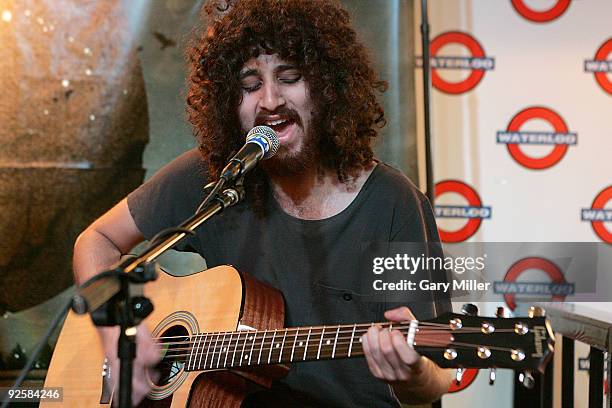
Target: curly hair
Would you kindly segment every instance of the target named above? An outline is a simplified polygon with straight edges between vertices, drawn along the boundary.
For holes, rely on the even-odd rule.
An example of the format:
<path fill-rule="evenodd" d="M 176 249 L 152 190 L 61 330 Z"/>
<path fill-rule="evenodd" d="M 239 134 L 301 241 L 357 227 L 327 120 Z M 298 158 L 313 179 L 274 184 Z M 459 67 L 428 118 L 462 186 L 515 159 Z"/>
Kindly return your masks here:
<path fill-rule="evenodd" d="M 365 47 L 357 40 L 357 36 L 350 24 L 349 14 L 334 0 L 210 0 L 204 8 L 203 18 L 209 20 L 207 28 L 194 38 L 187 52 L 190 69 L 188 80 L 187 113 L 195 134 L 201 154 L 210 176 L 217 176 L 227 161 L 245 143 L 237 113 L 241 98 L 239 73 L 245 63 L 261 54 L 278 54 L 280 58 L 295 64 L 311 87 L 310 92 L 320 124 L 318 131 L 320 165 L 335 171 L 340 182 L 345 183 L 373 160 L 371 141 L 386 123 L 383 109 L 377 100 L 376 91 L 384 92 L 388 84 L 377 77 Z M 262 169 L 247 175 L 247 193 L 256 211 L 261 215 L 269 189 L 269 181 Z"/>

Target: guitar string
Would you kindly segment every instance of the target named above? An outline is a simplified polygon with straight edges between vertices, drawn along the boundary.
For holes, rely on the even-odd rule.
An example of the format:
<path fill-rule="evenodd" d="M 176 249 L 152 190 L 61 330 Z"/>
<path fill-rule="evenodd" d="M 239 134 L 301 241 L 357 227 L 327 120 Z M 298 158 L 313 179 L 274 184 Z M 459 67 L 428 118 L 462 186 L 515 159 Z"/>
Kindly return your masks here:
<path fill-rule="evenodd" d="M 481 346 L 467 343 L 454 342 L 449 345 L 441 346 L 436 346 L 426 345 L 418 347 L 424 349 L 433 349 L 438 350 L 445 347 L 454 346 L 458 348 L 469 349 L 477 349 Z M 215 351 L 206 354 L 212 354 L 212 356 L 209 368 L 211 369 L 216 368 L 222 368 L 219 361 L 215 367 L 214 359 L 216 353 L 221 353 L 221 351 Z M 505 351 L 512 351 L 514 349 L 496 346 L 487 346 L 490 350 Z M 230 367 L 236 367 L 254 365 L 258 365 L 261 363 L 249 364 L 234 364 L 233 366 L 230 362 Z M 354 353 L 359 356 L 363 353 L 362 349 L 356 348 Z M 173 358 L 185 357 L 189 357 L 191 354 L 184 354 L 180 355 L 174 355 Z M 349 346 L 351 342 L 342 342 L 339 346 Z M 169 363 L 174 363 L 176 360 L 169 360 L 165 358 L 162 361 Z M 331 357 L 331 354 L 326 353 L 322 355 L 324 359 Z M 266 351 L 270 351 L 270 348 L 263 348 L 260 354 Z M 294 360 L 299 362 L 300 358 Z M 225 363 L 223 367 L 227 366 L 226 361 Z M 314 349 L 310 351 L 314 354 Z M 265 359 L 263 364 L 267 364 Z M 178 360 L 186 363 L 187 361 Z M 200 367 L 201 363 L 196 365 Z M 242 358 L 237 361 L 241 362 Z M 308 359 L 308 354 L 306 354 L 306 355 Z M 196 364 L 194 364 L 195 369 Z"/>
<path fill-rule="evenodd" d="M 441 345 L 434 346 L 425 344 L 424 347 L 440 347 L 461 346 L 467 348 L 471 348 L 486 347 L 490 349 L 504 351 L 512 351 L 512 349 L 499 346 L 495 346 L 452 341 Z M 221 346 L 216 346 L 211 350 L 210 348 L 206 348 L 206 353 L 203 346 L 201 351 L 195 353 L 195 355 L 212 355 L 224 353 L 229 354 L 233 353 L 239 350 L 244 343 L 240 343 L 233 347 L 229 345 L 225 347 Z M 182 349 L 169 349 L 165 357 L 176 357 L 189 356 L 193 353 L 182 354 L 182 352 L 191 350 L 190 348 Z M 281 350 L 281 348 L 272 346 L 272 343 L 261 342 L 253 342 L 261 351 L 260 355 L 264 350 L 269 352 L 271 350 Z M 352 342 L 346 342 L 347 338 L 343 338 L 342 341 L 336 342 L 336 348 L 339 346 L 350 345 Z M 297 341 L 287 342 L 287 347 L 283 347 L 282 351 L 289 347 L 293 348 Z M 316 341 L 312 343 L 310 351 L 314 352 L 314 348 L 318 348 Z M 360 344 L 359 339 L 354 339 L 352 343 Z M 416 347 L 420 347 L 417 341 Z M 325 346 L 327 347 L 331 346 L 331 343 Z M 302 348 L 305 346 L 296 346 Z M 322 351 L 330 351 L 326 349 Z"/>
<path fill-rule="evenodd" d="M 230 331 L 209 332 L 201 334 L 221 334 L 225 333 L 230 334 L 235 334 L 249 332 L 268 333 L 272 333 L 276 330 L 289 330 L 293 331 L 311 329 L 316 330 L 325 328 L 326 329 L 347 328 L 352 330 L 353 327 L 362 328 L 374 326 L 387 326 L 394 322 L 383 322 L 379 323 L 363 323 L 352 325 L 354 324 L 326 326 L 313 326 L 309 327 L 307 326 L 301 327 L 260 330 Z M 419 326 L 434 326 L 431 328 L 438 327 L 444 329 L 449 329 L 449 324 L 439 323 L 434 323 L 417 321 Z M 403 321 L 401 322 L 397 322 L 398 327 L 404 325 L 403 327 L 409 327 L 411 321 Z M 178 336 L 164 336 L 158 337 L 155 339 L 176 338 L 180 338 L 185 336 L 176 335 Z"/>
<path fill-rule="evenodd" d="M 352 332 L 354 326 L 355 327 L 361 329 L 368 329 L 373 326 L 378 326 L 381 328 L 387 328 L 391 324 L 388 322 L 384 323 L 372 323 L 353 325 L 316 326 L 309 327 L 307 326 L 296 328 L 282 328 L 262 330 L 225 331 L 213 332 L 202 332 L 193 335 L 234 335 L 246 333 L 265 333 L 265 334 L 284 331 L 291 332 L 310 330 L 329 330 L 330 332 L 339 328 L 344 332 L 342 329 L 351 329 L 347 332 Z M 457 329 L 453 329 L 447 324 L 437 324 L 432 327 L 423 322 L 418 322 L 418 328 L 425 327 L 430 330 L 450 330 L 454 332 L 458 332 L 471 330 L 476 331 L 481 331 L 483 327 L 464 327 Z M 178 338 L 184 338 L 186 335 L 178 335 L 174 336 L 165 336 L 155 337 L 154 340 L 158 340 Z M 404 322 L 400 322 L 392 326 L 393 329 L 407 328 L 411 327 Z M 496 332 L 504 329 L 494 329 Z M 505 329 L 512 331 L 515 329 Z"/>
<path fill-rule="evenodd" d="M 171 366 L 177 363 L 187 363 L 187 360 L 170 360 L 165 358 L 154 368 L 160 368 L 160 366 Z M 214 367 L 200 369 L 197 371 L 202 371 L 215 370 L 229 368 L 238 368 L 243 366 L 237 364 L 231 365 L 230 362 L 230 366 L 218 367 L 220 368 Z M 431 350 L 436 351 L 440 350 L 440 347 L 434 346 L 419 346 L 419 351 L 423 352 Z M 263 365 L 272 365 L 296 362 L 298 363 L 304 360 L 286 361 L 281 361 L 281 363 L 275 358 L 273 363 L 263 363 Z M 352 356 L 358 357 L 362 357 L 364 353 L 362 349 L 356 349 L 352 352 Z M 330 359 L 331 355 L 322 353 L 320 359 Z M 466 349 L 470 349 L 473 347 L 464 347 L 460 347 Z M 344 355 L 337 358 L 347 358 Z M 175 373 L 172 377 L 176 375 L 179 373 Z M 348 343 L 343 345 L 346 346 Z"/>
<path fill-rule="evenodd" d="M 488 347 L 486 348 L 502 351 L 512 351 L 512 348 L 498 346 L 456 342 L 450 342 L 442 345 L 436 345 L 426 344 L 422 347 L 440 347 L 438 348 L 448 347 L 456 345 L 468 348 Z M 223 348 L 207 349 L 206 353 L 203 350 L 197 353 L 197 355 L 202 354 L 209 354 L 228 353 L 230 354 L 242 348 L 239 347 L 225 350 Z M 261 351 L 280 350 L 280 348 L 272 347 L 268 347 L 268 344 L 264 343 L 263 348 L 261 343 L 257 344 L 261 350 Z M 165 357 L 188 356 L 192 353 L 182 354 L 180 353 L 176 354 L 167 353 Z M 344 341 L 336 343 L 336 347 L 341 346 L 347 346 L 351 344 L 350 340 L 348 342 Z M 314 351 L 314 349 L 319 347 L 312 345 L 310 351 Z M 186 351 L 189 349 L 184 349 L 182 350 L 171 350 L 179 352 Z M 353 343 L 361 344 L 358 340 L 354 340 Z M 297 348 L 305 348 L 305 346 L 297 346 Z M 293 348 L 292 342 L 288 344 Z M 421 347 L 417 342 L 416 347 Z M 330 351 L 326 349 L 325 351 Z"/>
<path fill-rule="evenodd" d="M 212 341 L 217 341 L 222 340 L 224 343 L 223 336 L 231 342 L 251 340 L 245 338 L 249 337 L 254 336 L 256 341 L 266 337 L 268 332 L 260 331 L 243 331 L 241 332 L 222 332 L 200 333 L 190 336 L 190 340 L 170 342 L 162 341 L 157 341 L 157 343 L 164 346 L 183 345 L 187 345 L 206 342 L 210 339 L 217 339 Z M 447 328 L 443 330 L 425 328 L 417 330 L 417 336 L 422 336 L 426 334 L 461 334 L 478 333 L 482 332 L 482 328 L 469 328 L 453 330 Z M 297 337 L 304 337 L 309 334 L 305 329 L 303 333 L 288 332 L 285 335 L 285 329 L 278 329 L 276 333 L 278 337 Z M 506 333 L 515 332 L 515 329 L 497 329 L 487 335 L 492 335 L 495 333 Z M 398 330 L 400 331 L 411 328 L 408 326 L 393 326 L 391 330 Z M 323 333 L 322 331 L 311 333 L 311 337 L 320 337 Z M 364 334 L 368 331 L 359 330 L 355 330 L 355 336 Z M 329 332 L 330 337 L 335 337 L 336 330 L 330 329 Z M 352 334 L 352 330 L 348 331 L 338 331 L 338 334 Z M 239 339 L 237 335 L 247 334 L 244 339 Z M 185 338 L 189 336 L 173 336 L 173 338 Z M 160 338 L 154 338 L 155 341 Z M 266 332 L 266 336 L 262 335 Z"/>
<path fill-rule="evenodd" d="M 244 344 L 255 344 L 255 347 L 261 347 L 263 341 L 253 341 L 249 340 L 248 342 L 234 342 L 231 346 L 229 345 L 224 347 L 223 345 L 213 347 L 213 349 L 203 346 L 201 352 L 205 348 L 213 353 L 219 352 L 219 349 L 224 352 L 232 352 L 241 349 Z M 168 350 L 168 353 L 173 352 L 188 352 L 193 349 L 190 347 L 182 348 L 181 346 L 176 348 L 172 348 Z M 286 341 L 286 346 L 283 347 L 283 350 L 293 346 L 293 344 L 298 344 L 298 341 L 293 340 L 291 341 Z M 350 340 L 350 337 L 345 337 L 341 338 L 339 337 L 336 345 L 344 344 L 339 340 L 345 341 L 346 340 Z M 313 340 L 311 347 L 318 348 L 319 341 Z M 330 347 L 334 344 L 330 339 L 330 344 L 325 344 L 325 347 Z M 355 338 L 352 343 L 360 343 L 359 338 Z M 264 341 L 264 346 L 273 344 L 273 343 Z M 275 347 L 270 347 L 273 349 L 277 349 L 276 345 Z M 275 344 L 279 344 L 281 342 L 275 342 Z M 301 339 L 300 342 L 304 342 Z M 343 343 L 345 344 L 349 344 L 351 343 Z M 297 347 L 303 347 L 302 345 Z M 223 349 L 229 349 L 224 351 Z"/>

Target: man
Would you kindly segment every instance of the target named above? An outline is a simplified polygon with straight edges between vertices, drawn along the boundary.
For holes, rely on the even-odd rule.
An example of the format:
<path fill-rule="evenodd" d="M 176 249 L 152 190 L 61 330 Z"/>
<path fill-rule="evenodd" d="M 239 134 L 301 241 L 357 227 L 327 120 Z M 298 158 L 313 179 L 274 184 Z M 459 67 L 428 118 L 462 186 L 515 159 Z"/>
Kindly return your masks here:
<path fill-rule="evenodd" d="M 242 146 L 246 132 L 256 125 L 270 125 L 278 134 L 281 146 L 277 154 L 246 177 L 247 199 L 201 227 L 196 234 L 178 247 L 203 254 L 209 267 L 228 263 L 281 290 L 285 296 L 287 326 L 406 320 L 413 318 L 409 309 L 390 302 L 375 302 L 362 292 L 359 271 L 360 243 L 380 241 L 430 242 L 439 240 L 429 203 L 401 173 L 374 159 L 370 143 L 384 123 L 384 113 L 376 99 L 376 91 L 384 91 L 385 84 L 377 79 L 363 46 L 357 41 L 347 13 L 333 0 L 238 0 L 218 9 L 214 1 L 205 8 L 210 15 L 222 10 L 188 52 L 191 65 L 188 111 L 199 145 L 199 151 L 186 152 L 90 226 L 76 241 L 74 260 L 75 275 L 80 283 L 111 265 L 145 237 L 149 239 L 163 228 L 177 225 L 194 213 L 203 198 L 202 187 L 217 176 L 230 157 Z M 401 333 L 372 327 L 362 339 L 366 359 L 296 364 L 285 379 L 275 384 L 272 390 L 254 394 L 244 405 L 255 406 L 399 406 L 399 401 L 417 403 L 435 400 L 450 386 L 450 375 L 409 347 Z M 141 329 L 134 378 L 134 400 L 142 399 L 148 387 L 143 373 L 159 359 L 148 333 Z M 449 309 L 449 303 L 415 303 L 411 305 L 418 318 L 429 318 Z M 100 330 L 108 354 L 115 355 L 116 330 Z"/>

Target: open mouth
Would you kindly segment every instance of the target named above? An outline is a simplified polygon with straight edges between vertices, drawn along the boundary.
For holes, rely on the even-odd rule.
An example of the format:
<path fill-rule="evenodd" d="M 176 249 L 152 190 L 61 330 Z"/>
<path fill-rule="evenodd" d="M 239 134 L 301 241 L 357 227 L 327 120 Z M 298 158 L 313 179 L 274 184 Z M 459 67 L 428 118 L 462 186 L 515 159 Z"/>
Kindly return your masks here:
<path fill-rule="evenodd" d="M 267 121 L 263 123 L 263 124 L 271 128 L 278 134 L 280 134 L 284 132 L 290 125 L 294 123 L 292 120 L 286 119 L 277 119 L 279 120 Z"/>

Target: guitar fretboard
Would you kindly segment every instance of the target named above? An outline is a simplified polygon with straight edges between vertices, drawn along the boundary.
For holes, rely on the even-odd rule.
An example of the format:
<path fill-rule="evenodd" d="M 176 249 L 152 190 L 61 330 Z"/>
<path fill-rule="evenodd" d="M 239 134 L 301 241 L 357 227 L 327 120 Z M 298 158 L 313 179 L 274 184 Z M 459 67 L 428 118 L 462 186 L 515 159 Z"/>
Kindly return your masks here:
<path fill-rule="evenodd" d="M 363 349 L 361 343 L 361 336 L 366 333 L 370 325 L 357 324 L 325 327 L 325 326 L 280 329 L 261 331 L 241 331 L 197 334 L 191 337 L 188 348 L 183 360 L 187 371 L 196 371 L 242 367 L 266 364 L 275 364 L 363 356 Z M 418 322 L 413 320 L 409 326 L 399 323 L 395 326 L 405 334 L 410 345 L 414 343 Z M 394 329 L 393 323 L 381 323 L 380 327 Z"/>

